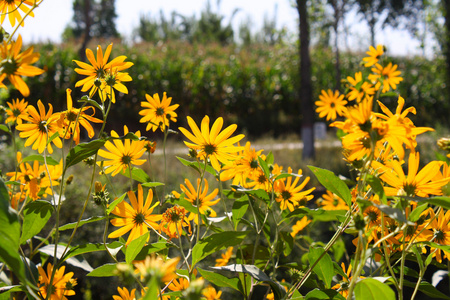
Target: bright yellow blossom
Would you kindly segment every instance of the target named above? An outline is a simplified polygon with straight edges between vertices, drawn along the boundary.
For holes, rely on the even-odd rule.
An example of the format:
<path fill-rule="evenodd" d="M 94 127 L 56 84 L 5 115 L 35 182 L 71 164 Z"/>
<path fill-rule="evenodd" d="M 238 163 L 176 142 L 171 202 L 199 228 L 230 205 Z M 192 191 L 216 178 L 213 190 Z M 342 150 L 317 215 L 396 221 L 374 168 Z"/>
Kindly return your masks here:
<path fill-rule="evenodd" d="M 165 132 L 167 126 L 169 126 L 169 122 L 177 122 L 177 113 L 174 112 L 179 106 L 179 104 L 170 105 L 171 103 L 172 97 L 168 97 L 164 91 L 162 101 L 157 93 L 155 93 L 152 98 L 149 94 L 145 95 L 147 101 L 141 102 L 142 110 L 138 113 L 143 116 L 140 120 L 141 123 L 147 123 L 146 131 L 148 131 L 151 129 L 155 132 L 158 128 Z"/>
<path fill-rule="evenodd" d="M 307 216 L 304 216 L 303 218 L 297 221 L 295 225 L 292 226 L 291 236 L 294 237 L 301 231 L 310 223 L 312 222 L 312 220 L 308 220 Z"/>
<path fill-rule="evenodd" d="M 27 102 L 23 99 L 19 101 L 19 99 L 15 99 L 17 100 L 12 100 L 12 103 L 8 102 L 7 103 L 10 109 L 6 109 L 7 116 L 8 116 L 6 120 L 5 119 L 5 123 L 9 123 L 9 122 L 18 124 L 22 124 L 23 120 L 27 117 L 27 114 L 26 109 L 28 105 L 28 102 Z"/>
<path fill-rule="evenodd" d="M 375 82 L 375 89 L 379 90 L 382 84 L 383 85 L 382 92 L 383 94 L 391 89 L 395 90 L 397 86 L 404 78 L 400 77 L 401 72 L 397 70 L 397 66 L 390 63 L 385 67 L 384 67 L 377 63 L 374 68 L 371 69 L 373 73 L 368 76 L 368 79 Z"/>
<path fill-rule="evenodd" d="M 228 263 L 232 255 L 233 249 L 233 247 L 228 247 L 226 252 L 221 254 L 221 258 L 216 259 L 215 267 L 216 266 L 226 266 Z"/>
<path fill-rule="evenodd" d="M 378 63 L 379 59 L 384 53 L 384 47 L 381 45 L 377 45 L 375 49 L 372 45 L 371 47 L 370 45 L 369 50 L 365 53 L 369 55 L 368 57 L 364 57 L 363 60 L 365 63 L 365 67 L 370 67 L 377 63 Z"/>
<path fill-rule="evenodd" d="M 133 165 L 141 165 L 145 163 L 146 159 L 140 159 L 145 152 L 145 141 L 125 139 L 125 141 L 120 140 L 118 134 L 113 130 L 111 133 L 111 137 L 116 138 L 112 141 L 114 142 L 108 141 L 104 145 L 107 151 L 101 149 L 98 151 L 98 155 L 106 159 L 110 159 L 102 162 L 98 162 L 99 166 L 101 164 L 106 167 L 105 173 L 107 174 L 112 173 L 112 177 L 116 175 L 120 172 L 125 170 Z M 125 124 L 124 129 L 124 135 L 128 135 L 128 128 Z M 140 138 L 140 131 L 136 131 L 135 135 Z"/>
<path fill-rule="evenodd" d="M 29 12 L 34 3 L 39 4 L 40 0 L 0 0 L 0 16 L 1 14 L 0 22 L 2 25 L 7 15 L 12 28 L 15 26 L 16 22 L 21 22 L 23 17 L 20 12 L 21 10 L 25 15 Z M 28 16 L 34 17 L 34 13 L 31 11 Z M 24 25 L 24 21 L 21 24 L 22 28 Z"/>
<path fill-rule="evenodd" d="M 231 138 L 230 137 L 237 128 L 236 124 L 230 125 L 221 132 L 223 124 L 223 119 L 220 117 L 214 122 L 210 130 L 209 125 L 210 121 L 208 116 L 204 117 L 201 123 L 201 131 L 193 119 L 188 116 L 187 119 L 192 132 L 192 133 L 181 127 L 178 129 L 192 142 L 184 142 L 188 147 L 198 151 L 197 156 L 201 159 L 205 160 L 209 159 L 213 167 L 216 171 L 220 171 L 221 167 L 220 163 L 227 164 L 231 160 L 235 160 L 237 152 L 242 150 L 242 147 L 237 147 L 233 145 L 239 141 L 245 136 L 242 134 L 238 135 Z"/>
<path fill-rule="evenodd" d="M 113 297 L 113 300 L 136 300 L 136 296 L 135 295 L 136 289 L 132 289 L 130 292 L 126 287 L 121 288 L 119 287 L 117 288 L 119 295 L 120 296 L 115 295 L 111 296 Z"/>
<path fill-rule="evenodd" d="M 11 83 L 24 97 L 29 97 L 30 91 L 27 85 L 21 76 L 33 77 L 41 74 L 45 71 L 43 70 L 31 65 L 39 59 L 40 55 L 39 53 L 33 53 L 33 47 L 29 47 L 26 51 L 20 53 L 22 45 L 22 38 L 20 34 L 16 41 L 12 41 L 8 45 L 5 40 L 0 47 L 0 82 L 1 84 L 6 76 Z M 1 87 L 6 87 L 3 84 Z"/>
<path fill-rule="evenodd" d="M 39 278 L 38 286 L 39 288 L 39 293 L 44 299 L 55 300 L 67 300 L 66 296 L 72 296 L 76 294 L 73 288 L 76 284 L 76 280 L 72 278 L 75 273 L 71 272 L 64 274 L 65 270 L 65 266 L 60 267 L 62 268 L 57 269 L 53 277 L 52 283 L 52 287 L 49 287 L 53 269 L 52 263 L 47 263 L 47 272 L 40 266 L 38 266 Z M 50 295 L 47 294 L 50 292 Z"/>
<path fill-rule="evenodd" d="M 122 227 L 109 234 L 108 238 L 117 238 L 122 236 L 131 230 L 126 243 L 127 246 L 132 241 L 137 238 L 148 232 L 148 228 L 150 225 L 153 229 L 157 229 L 160 226 L 156 223 L 162 219 L 161 215 L 153 214 L 153 210 L 158 205 L 157 201 L 153 206 L 150 206 L 153 199 L 153 191 L 150 189 L 144 202 L 143 188 L 140 184 L 138 185 L 137 198 L 133 191 L 128 191 L 127 194 L 130 201 L 131 205 L 124 201 L 120 202 L 111 213 L 120 217 L 111 220 L 111 224 L 117 227 Z"/>
<path fill-rule="evenodd" d="M 34 106 L 29 105 L 27 109 L 28 115 L 24 120 L 29 123 L 22 123 L 15 128 L 20 131 L 19 136 L 22 138 L 27 138 L 24 146 L 26 147 L 33 144 L 32 149 L 35 150 L 37 149 L 40 154 L 47 148 L 49 153 L 53 154 L 53 149 L 51 145 L 48 141 L 53 135 L 59 131 L 59 127 L 57 125 L 57 115 L 53 113 L 53 108 L 51 104 L 49 104 L 49 109 L 47 113 L 45 112 L 45 108 L 40 99 L 37 104 L 38 105 L 39 113 Z M 62 142 L 58 135 L 51 141 L 56 147 L 61 148 L 62 146 Z"/>
<path fill-rule="evenodd" d="M 334 121 L 337 117 L 337 115 L 341 116 L 344 115 L 346 109 L 345 106 L 348 102 L 344 99 L 344 95 L 339 95 L 338 91 L 333 92 L 330 88 L 327 92 L 323 90 L 319 96 L 320 101 L 316 101 L 315 104 L 317 106 L 316 111 L 319 115 L 320 119 L 326 116 L 326 120 L 332 120 Z"/>

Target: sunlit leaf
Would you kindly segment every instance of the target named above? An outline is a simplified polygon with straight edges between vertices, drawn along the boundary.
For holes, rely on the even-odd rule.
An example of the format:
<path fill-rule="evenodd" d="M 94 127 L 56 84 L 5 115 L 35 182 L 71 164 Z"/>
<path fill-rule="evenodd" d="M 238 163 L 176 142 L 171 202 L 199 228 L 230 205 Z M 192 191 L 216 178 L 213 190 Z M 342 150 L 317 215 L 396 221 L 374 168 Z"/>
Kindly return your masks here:
<path fill-rule="evenodd" d="M 350 191 L 347 185 L 337 176 L 332 172 L 328 170 L 319 168 L 312 166 L 307 166 L 315 175 L 319 181 L 324 187 L 338 196 L 344 200 L 346 204 L 350 207 L 352 206 L 351 195 Z"/>
<path fill-rule="evenodd" d="M 36 200 L 27 204 L 23 212 L 24 219 L 22 225 L 22 234 L 20 239 L 20 243 L 23 244 L 29 239 L 38 234 L 46 224 L 50 218 L 53 212 L 54 208 L 49 202 L 45 201 Z"/>

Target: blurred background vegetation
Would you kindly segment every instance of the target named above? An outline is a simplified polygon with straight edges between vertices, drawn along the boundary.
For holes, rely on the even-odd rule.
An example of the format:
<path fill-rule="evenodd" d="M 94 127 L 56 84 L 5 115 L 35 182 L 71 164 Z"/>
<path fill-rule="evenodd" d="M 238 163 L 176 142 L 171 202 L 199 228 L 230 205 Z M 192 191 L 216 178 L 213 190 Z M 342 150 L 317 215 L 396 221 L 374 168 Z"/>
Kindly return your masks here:
<path fill-rule="evenodd" d="M 341 79 L 363 69 L 360 63 L 366 53 L 342 49 L 339 39 L 347 40 L 344 20 L 350 11 L 357 11 L 361 23 L 366 22 L 371 30 L 367 38 L 374 45 L 378 39 L 375 28 L 394 27 L 406 28 L 425 46 L 425 33 L 419 29 L 426 24 L 427 34 L 433 35 L 436 42 L 433 56 L 395 57 L 388 58 L 398 65 L 404 79 L 399 86 L 399 92 L 406 100 L 407 106 L 415 106 L 419 115 L 411 118 L 417 126 L 430 126 L 447 133 L 450 120 L 448 49 L 447 10 L 446 1 L 393 0 L 328 0 L 306 1 L 309 36 L 307 41 L 301 39 L 299 33 L 279 28 L 276 17 L 266 17 L 263 26 L 255 29 L 250 19 L 236 30 L 231 26 L 232 18 L 226 17 L 207 2 L 200 16 L 187 16 L 175 11 L 168 18 L 163 12 L 141 15 L 131 43 L 125 43 L 114 23 L 117 16 L 113 0 L 74 0 L 73 5 L 74 15 L 63 34 L 63 43 L 57 44 L 48 42 L 34 45 L 35 51 L 42 54 L 36 65 L 47 70 L 43 75 L 26 79 L 31 91 L 28 103 L 35 104 L 39 98 L 45 103 L 51 103 L 56 111 L 66 108 L 66 88 L 72 88 L 74 100 L 83 95 L 74 84 L 81 79 L 73 70 L 76 66 L 73 60 L 84 60 L 85 50 L 114 43 L 112 57 L 125 54 L 134 65 L 129 71 L 133 81 L 127 84 L 129 95 L 118 94 L 116 103 L 111 111 L 108 127 L 122 133 L 124 123 L 133 131 L 138 130 L 153 140 L 158 140 L 158 150 L 162 147 L 160 132 L 145 134 L 145 127 L 139 123 L 140 102 L 145 99 L 145 94 L 166 93 L 179 105 L 177 126 L 186 126 L 186 116 L 192 116 L 198 123 L 206 113 L 213 119 L 222 116 L 227 124 L 238 123 L 238 131 L 247 135 L 246 139 L 256 143 L 257 149 L 273 150 L 276 162 L 286 170 L 290 165 L 295 172 L 301 167 L 306 175 L 310 175 L 300 150 L 278 147 L 281 143 L 300 142 L 300 130 L 306 116 L 320 122 L 315 112 L 305 111 L 302 102 L 314 103 L 322 89 L 336 89 L 345 92 Z M 317 150 L 312 164 L 351 177 L 331 131 L 328 137 Z M 72 171 L 75 176 L 73 185 L 68 188 L 62 218 L 68 222 L 74 222 L 86 193 L 79 186 L 88 186 L 85 166 L 76 166 Z M 116 292 L 117 282 L 108 282 L 107 288 L 104 280 L 86 279 L 84 271 L 71 268 L 78 274 L 80 291 L 74 299 L 109 299 L 111 294 Z M 170 139 L 168 148 L 176 152 L 169 155 L 166 192 L 178 190 L 185 177 L 194 183 L 196 174 L 187 170 L 180 172 L 180 164 L 173 154 L 186 157 L 187 152 L 176 153 L 182 136 Z M 301 81 L 300 45 L 308 43 L 311 66 L 308 83 Z M 146 164 L 142 168 L 153 175 L 156 181 L 164 181 L 163 159 L 159 151 L 152 159 L 152 165 Z M 87 225 L 77 233 L 79 242 L 97 242 L 103 226 Z M 0 159 L 0 170 L 13 170 L 14 154 L 6 150 Z M 15 89 L 0 90 L 0 104 L 22 96 Z M 429 152 L 420 157 L 432 159 L 435 147 L 433 137 L 420 149 Z M 315 228 L 314 236 L 326 237 L 334 229 L 326 225 Z M 117 195 L 127 189 L 127 179 L 114 178 Z M 108 261 L 107 257 L 95 254 L 89 260 L 94 268 Z M 382 100 L 392 111 L 397 106 L 397 97 L 387 97 Z M 101 215 L 101 209 L 91 204 L 84 217 Z M 308 98 L 300 90 L 302 84 L 311 84 L 312 96 Z M 317 186 L 318 182 L 313 177 L 308 187 Z M 292 4 L 295 10 L 302 0 Z M 19 142 L 17 147 L 22 148 L 24 142 Z"/>

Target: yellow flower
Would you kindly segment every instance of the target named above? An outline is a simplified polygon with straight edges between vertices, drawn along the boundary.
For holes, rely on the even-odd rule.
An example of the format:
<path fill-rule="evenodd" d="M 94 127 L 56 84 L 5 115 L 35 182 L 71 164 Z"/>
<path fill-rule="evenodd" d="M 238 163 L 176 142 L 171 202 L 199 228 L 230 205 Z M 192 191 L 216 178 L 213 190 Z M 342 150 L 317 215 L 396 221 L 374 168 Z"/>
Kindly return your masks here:
<path fill-rule="evenodd" d="M 130 292 L 126 287 L 122 288 L 118 287 L 117 289 L 119 293 L 119 296 L 115 295 L 112 296 L 114 300 L 136 300 L 136 296 L 135 295 L 136 289 L 132 289 Z"/>
<path fill-rule="evenodd" d="M 330 88 L 327 92 L 324 89 L 319 96 L 320 101 L 316 101 L 315 104 L 317 106 L 316 111 L 319 115 L 320 119 L 326 116 L 326 120 L 335 120 L 337 117 L 337 115 L 341 116 L 345 113 L 347 101 L 344 99 L 344 95 L 339 95 L 338 91 L 333 92 Z"/>
<path fill-rule="evenodd" d="M 375 89 L 371 83 L 362 80 L 362 72 L 358 72 L 356 73 L 355 74 L 355 78 L 348 76 L 347 79 L 350 85 L 349 87 L 350 91 L 347 93 L 347 97 L 349 101 L 354 100 L 356 99 L 358 103 L 359 102 L 367 95 L 371 96 L 371 95 L 375 94 Z"/>
<path fill-rule="evenodd" d="M 92 126 L 89 122 L 102 123 L 103 121 L 98 119 L 94 117 L 95 111 L 94 107 L 90 106 L 86 106 L 81 109 L 74 108 L 72 99 L 71 94 L 71 89 L 66 89 L 67 103 L 67 110 L 56 114 L 58 117 L 58 124 L 62 131 L 60 134 L 61 137 L 68 139 L 73 135 L 73 139 L 75 144 L 79 144 L 80 138 L 80 125 L 82 126 L 87 130 L 89 138 L 93 137 L 95 132 Z M 91 109 L 93 110 L 92 114 L 85 113 L 85 111 Z"/>
<path fill-rule="evenodd" d="M 383 67 L 377 63 L 374 68 L 371 69 L 374 74 L 370 74 L 368 77 L 369 80 L 376 82 L 375 87 L 376 91 L 380 89 L 381 85 L 383 85 L 382 93 L 385 93 L 391 89 L 395 90 L 397 86 L 404 78 L 400 77 L 401 72 L 397 70 L 397 65 L 392 65 L 394 64 L 390 63 L 385 67 Z"/>
<path fill-rule="evenodd" d="M 180 261 L 180 257 L 164 260 L 161 257 L 152 255 L 153 256 L 147 256 L 144 261 L 135 262 L 134 265 L 141 277 L 148 281 L 151 277 L 155 276 L 158 281 L 162 283 L 166 283 L 178 277 L 176 273 L 176 267 L 179 261 Z"/>
<path fill-rule="evenodd" d="M 308 220 L 307 216 L 304 216 L 302 219 L 297 221 L 295 225 L 293 225 L 292 229 L 291 236 L 294 237 L 301 231 L 310 223 L 312 222 L 312 220 Z"/>
<path fill-rule="evenodd" d="M 34 106 L 29 105 L 27 108 L 28 116 L 24 120 L 30 123 L 22 123 L 16 127 L 19 132 L 20 130 L 19 136 L 22 138 L 27 138 L 24 146 L 26 147 L 33 144 L 32 149 L 35 150 L 37 149 L 40 154 L 47 148 L 49 153 L 53 154 L 53 149 L 50 142 L 47 146 L 48 141 L 59 129 L 57 125 L 57 116 L 53 112 L 53 108 L 51 104 L 49 104 L 49 109 L 47 113 L 45 112 L 45 108 L 40 99 L 37 104 L 38 105 L 39 113 Z M 61 148 L 62 146 L 62 142 L 58 135 L 51 141 L 56 147 Z"/>
<path fill-rule="evenodd" d="M 28 102 L 27 102 L 23 99 L 19 101 L 19 99 L 15 99 L 17 100 L 12 100 L 12 103 L 8 102 L 7 103 L 10 109 L 6 109 L 7 116 L 8 116 L 6 120 L 5 119 L 5 123 L 9 123 L 10 122 L 18 124 L 22 124 L 23 120 L 27 117 L 27 114 L 26 109 L 28 105 Z"/>
<path fill-rule="evenodd" d="M 25 14 L 29 12 L 31 6 L 33 6 L 34 2 L 33 0 L 0 0 L 0 12 L 1 16 L 0 23 L 3 24 L 7 14 L 12 28 L 15 26 L 16 20 L 19 22 L 23 19 L 19 9 Z M 30 11 L 29 16 L 34 17 L 34 13 Z M 41 0 L 36 0 L 37 5 Z M 22 21 L 21 25 L 23 28 L 24 24 Z"/>
<path fill-rule="evenodd" d="M 370 45 L 369 50 L 365 53 L 369 55 L 368 57 L 364 57 L 363 60 L 365 63 L 365 67 L 370 67 L 375 64 L 378 63 L 379 58 L 384 54 L 384 47 L 381 45 L 377 45 L 375 49 L 372 45 L 371 47 Z"/>
<path fill-rule="evenodd" d="M 177 122 L 177 113 L 174 112 L 179 106 L 179 104 L 170 105 L 171 103 L 172 97 L 167 98 L 166 92 L 163 93 L 163 97 L 162 101 L 157 93 L 155 93 L 152 98 L 149 94 L 145 95 L 147 101 L 140 102 L 143 109 L 138 113 L 143 116 L 140 120 L 141 123 L 148 123 L 146 129 L 148 132 L 151 128 L 155 132 L 159 127 L 163 132 L 169 125 L 169 121 L 173 122 Z"/>
<path fill-rule="evenodd" d="M 216 263 L 215 266 L 226 266 L 228 263 L 232 255 L 233 249 L 233 247 L 228 247 L 226 252 L 221 254 L 221 258 L 216 259 Z"/>
<path fill-rule="evenodd" d="M 145 163 L 146 159 L 140 159 L 145 152 L 144 143 L 146 142 L 139 140 L 135 140 L 125 139 L 125 141 L 120 140 L 118 134 L 113 130 L 110 135 L 114 138 L 113 142 L 109 141 L 105 142 L 105 147 L 108 151 L 101 149 L 98 151 L 98 155 L 104 158 L 109 159 L 102 162 L 98 162 L 99 166 L 101 163 L 106 167 L 105 173 L 108 174 L 112 172 L 112 176 L 116 175 L 120 172 L 125 170 L 133 165 L 141 165 Z M 124 127 L 124 135 L 127 135 L 128 131 L 126 124 Z M 140 137 L 140 130 L 135 133 L 136 136 Z"/>
<path fill-rule="evenodd" d="M 207 286 L 206 288 L 202 290 L 202 294 L 205 299 L 208 300 L 219 300 L 221 299 L 222 291 L 216 291 L 214 287 L 210 286 Z"/>
<path fill-rule="evenodd" d="M 444 213 L 444 209 L 441 209 L 438 216 L 436 218 L 434 211 L 430 209 L 430 218 L 432 219 L 431 224 L 427 228 L 423 235 L 425 237 L 424 240 L 434 242 L 441 245 L 450 245 L 450 210 Z M 450 253 L 446 251 L 436 248 L 431 247 L 430 251 L 439 263 L 442 263 L 442 257 L 449 259 L 450 257 Z"/>
<path fill-rule="evenodd" d="M 316 188 L 313 188 L 302 192 L 302 190 L 310 180 L 310 177 L 306 177 L 306 178 L 301 184 L 297 186 L 301 176 L 302 170 L 298 170 L 298 176 L 291 176 L 290 177 L 281 179 L 276 181 L 274 189 L 276 194 L 276 201 L 280 203 L 280 208 L 283 210 L 287 208 L 292 212 L 296 207 L 301 206 L 305 206 L 308 200 L 312 200 L 313 196 L 309 194 Z M 289 168 L 287 173 L 292 173 L 291 167 Z M 295 177 L 294 181 L 291 179 Z"/>
<path fill-rule="evenodd" d="M 420 156 L 418 152 L 410 154 L 408 162 L 408 175 L 405 175 L 401 163 L 395 160 L 391 161 L 388 167 L 376 161 L 371 162 L 373 169 L 377 171 L 381 180 L 390 185 L 384 187 L 387 196 L 393 196 L 397 195 L 427 197 L 430 195 L 442 195 L 441 187 L 449 182 L 450 178 L 443 178 L 439 180 L 434 180 L 440 173 L 440 168 L 444 162 L 438 161 L 432 161 L 425 166 L 419 171 Z"/>
<path fill-rule="evenodd" d="M 192 131 L 192 133 L 181 127 L 178 129 L 192 142 L 183 142 L 190 148 L 199 151 L 197 156 L 205 161 L 209 158 L 211 164 L 216 171 L 220 171 L 221 168 L 220 163 L 227 164 L 231 160 L 235 160 L 237 152 L 242 150 L 242 147 L 237 147 L 233 145 L 239 141 L 245 136 L 242 134 L 229 138 L 237 128 L 236 124 L 230 125 L 221 132 L 223 124 L 223 119 L 220 117 L 215 121 L 210 130 L 209 125 L 209 117 L 205 116 L 201 123 L 201 132 L 200 130 L 192 118 L 187 117 L 188 123 Z"/>
<path fill-rule="evenodd" d="M 189 234 L 191 234 L 191 226 L 186 216 L 187 212 L 185 208 L 177 205 L 167 209 L 162 216 L 162 221 L 159 228 L 171 239 L 173 238 L 177 238 L 181 235 L 183 231 L 183 227 L 187 227 L 189 231 Z"/>
<path fill-rule="evenodd" d="M 101 83 L 99 87 L 94 84 L 90 92 L 91 96 L 95 94 L 98 89 L 100 95 L 100 99 L 104 102 L 107 98 L 111 99 L 112 103 L 115 103 L 116 98 L 114 89 L 124 94 L 128 94 L 128 88 L 122 83 L 132 81 L 131 75 L 130 77 L 128 73 L 118 72 L 116 68 L 114 72 L 110 69 L 106 73 L 103 79 L 101 79 Z"/>
<path fill-rule="evenodd" d="M 41 266 L 38 266 L 39 278 L 38 287 L 39 285 L 39 293 L 44 299 L 55 300 L 67 300 L 66 296 L 71 296 L 75 295 L 75 291 L 71 288 L 76 285 L 76 280 L 72 278 L 75 273 L 71 272 L 64 274 L 65 266 L 60 267 L 62 268 L 57 269 L 54 275 L 51 287 L 49 289 L 50 280 L 53 269 L 52 263 L 47 263 L 47 274 Z M 49 291 L 51 294 L 48 296 Z"/>
<path fill-rule="evenodd" d="M 181 277 L 177 279 L 173 279 L 168 286 L 168 289 L 172 291 L 181 291 L 185 290 L 189 287 L 190 283 L 189 280 L 184 277 Z"/>
<path fill-rule="evenodd" d="M 155 203 L 151 208 L 150 206 L 153 199 L 153 193 L 151 189 L 148 192 L 148 194 L 144 202 L 143 189 L 139 183 L 138 188 L 137 199 L 134 192 L 128 191 L 128 197 L 131 203 L 131 205 L 124 201 L 120 202 L 111 213 L 120 217 L 111 220 L 111 224 L 117 227 L 122 227 L 109 234 L 108 238 L 117 238 L 122 236 L 131 230 L 128 238 L 126 244 L 127 245 L 135 239 L 148 232 L 148 226 L 150 226 L 154 229 L 156 229 L 160 226 L 155 222 L 161 221 L 161 215 L 152 214 L 153 210 L 159 203 Z"/>
<path fill-rule="evenodd" d="M 186 186 L 180 183 L 180 188 L 185 194 L 185 199 L 192 203 L 195 206 L 199 205 L 198 209 L 202 215 L 209 217 L 216 217 L 217 213 L 210 207 L 220 202 L 220 198 L 215 199 L 217 195 L 219 190 L 217 188 L 207 195 L 209 186 L 207 179 L 204 179 L 204 187 L 202 192 L 200 188 L 201 179 L 197 179 L 197 188 L 196 190 L 188 179 L 184 180 Z M 188 218 L 189 221 L 194 220 L 198 225 L 198 214 L 191 212 Z M 175 191 L 173 193 L 175 197 L 179 198 L 180 194 Z"/>
<path fill-rule="evenodd" d="M 29 47 L 26 51 L 20 53 L 22 45 L 22 38 L 19 34 L 17 41 L 13 41 L 8 44 L 4 41 L 0 48 L 0 72 L 2 73 L 0 76 L 0 84 L 6 76 L 11 83 L 24 97 L 29 97 L 30 91 L 27 85 L 24 81 L 21 76 L 33 77 L 41 74 L 45 71 L 43 70 L 31 65 L 39 59 L 40 55 L 39 53 L 33 53 L 33 47 Z"/>
<path fill-rule="evenodd" d="M 325 210 L 348 210 L 349 208 L 348 206 L 343 199 L 339 197 L 327 189 L 326 194 L 322 195 L 322 199 L 318 201 L 318 203 L 319 207 Z"/>
<path fill-rule="evenodd" d="M 242 151 L 238 153 L 238 159 L 231 161 L 223 167 L 220 177 L 221 181 L 225 181 L 233 178 L 232 184 L 237 185 L 241 185 L 247 187 L 246 183 L 248 178 L 252 176 L 253 173 L 260 169 L 258 160 L 258 156 L 265 160 L 265 156 L 261 154 L 263 150 L 256 151 L 254 148 L 250 148 L 251 144 L 249 140 Z"/>
<path fill-rule="evenodd" d="M 104 55 L 101 46 L 97 46 L 97 58 L 96 60 L 94 54 L 91 49 L 86 49 L 86 56 L 91 65 L 80 61 L 74 60 L 74 62 L 81 68 L 75 68 L 76 73 L 87 76 L 87 77 L 79 81 L 74 85 L 77 87 L 82 86 L 82 91 L 85 92 L 91 89 L 89 96 L 92 97 L 98 89 L 94 81 L 99 80 L 99 86 L 101 86 L 103 90 L 114 87 L 115 88 L 122 92 L 126 91 L 122 85 L 114 86 L 122 81 L 129 81 L 132 79 L 127 74 L 118 76 L 119 72 L 129 68 L 134 64 L 130 62 L 125 62 L 126 56 L 118 56 L 108 63 L 108 61 L 112 48 L 112 43 L 107 48 Z M 111 91 L 103 91 L 103 93 L 109 93 L 110 97 L 112 95 Z M 102 101 L 105 101 L 104 94 L 101 94 Z M 106 82 L 106 87 L 102 82 Z M 114 103 L 114 98 L 112 98 L 112 102 Z"/>
<path fill-rule="evenodd" d="M 341 282 L 337 284 L 332 287 L 331 288 L 338 291 L 345 299 L 348 295 L 348 290 L 350 281 L 351 283 L 352 277 L 353 276 L 350 276 L 352 269 L 352 267 L 350 263 L 347 271 L 344 263 L 341 263 L 341 267 L 343 271 L 343 273 L 347 276 L 343 277 L 343 278 Z M 361 279 L 365 277 L 360 276 Z"/>

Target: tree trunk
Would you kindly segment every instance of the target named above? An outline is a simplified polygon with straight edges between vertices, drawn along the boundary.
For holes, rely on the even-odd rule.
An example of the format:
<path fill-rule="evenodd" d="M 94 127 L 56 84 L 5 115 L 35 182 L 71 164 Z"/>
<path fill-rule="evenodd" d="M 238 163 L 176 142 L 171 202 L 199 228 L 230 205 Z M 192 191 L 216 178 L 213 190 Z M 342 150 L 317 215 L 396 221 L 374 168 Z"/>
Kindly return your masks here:
<path fill-rule="evenodd" d="M 335 80 L 336 80 L 335 84 L 335 88 L 336 90 L 340 90 L 341 73 L 340 64 L 339 38 L 338 35 L 339 24 L 341 16 L 341 12 L 342 12 L 344 8 L 344 4 L 343 3 L 341 8 L 337 0 L 332 0 L 331 2 L 334 12 L 334 19 L 333 28 L 335 35 L 334 45 L 335 49 Z"/>
<path fill-rule="evenodd" d="M 314 121 L 314 111 L 312 95 L 311 66 L 311 61 L 309 49 L 309 43 L 310 39 L 309 32 L 308 14 L 307 7 L 307 0 L 297 0 L 297 8 L 300 20 L 299 24 L 300 40 L 300 47 L 299 51 L 300 57 L 300 95 L 302 118 L 301 138 L 304 144 L 302 158 L 305 160 L 311 160 L 315 158 L 314 137 L 314 133 L 313 129 Z"/>
<path fill-rule="evenodd" d="M 91 38 L 91 34 L 90 32 L 92 23 L 91 16 L 91 6 L 90 4 L 91 0 L 84 0 L 84 4 L 83 11 L 85 20 L 85 24 L 84 33 L 82 38 L 83 40 L 81 46 L 79 50 L 79 56 L 81 61 L 87 60 L 86 59 L 86 57 L 85 50 Z"/>
<path fill-rule="evenodd" d="M 447 94 L 449 97 L 450 93 L 450 1 L 446 0 L 442 0 L 442 5 L 444 9 L 445 23 L 444 22 L 445 30 L 445 36 L 444 49 L 446 65 L 447 81 Z"/>

